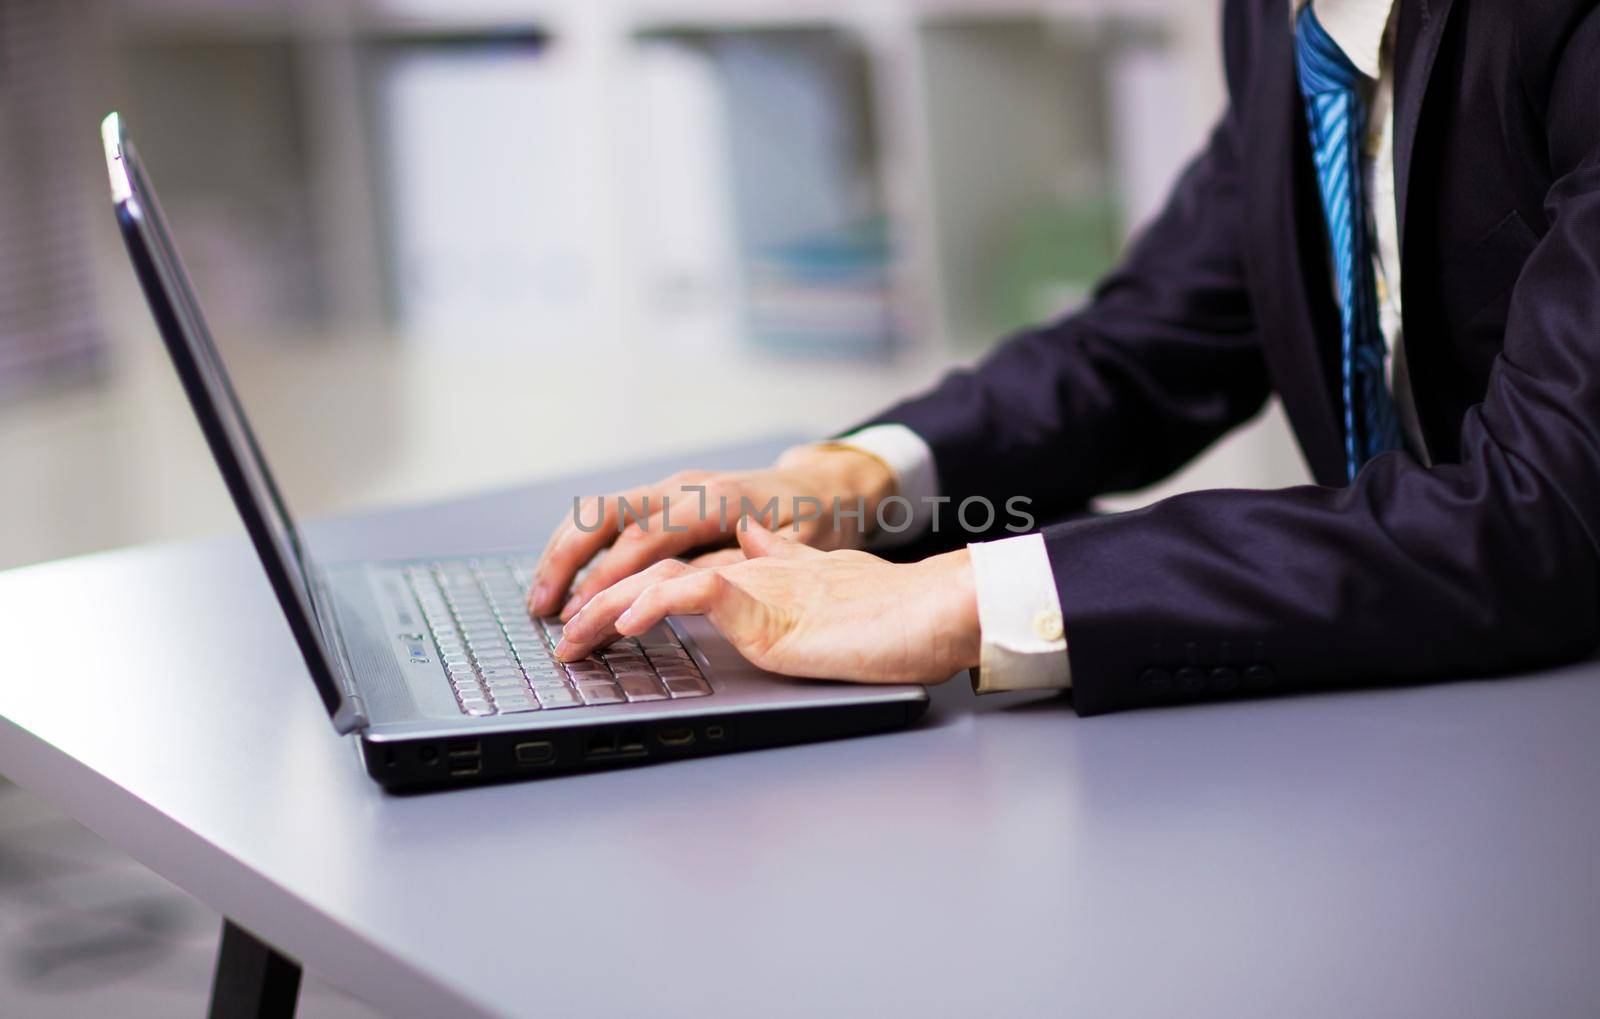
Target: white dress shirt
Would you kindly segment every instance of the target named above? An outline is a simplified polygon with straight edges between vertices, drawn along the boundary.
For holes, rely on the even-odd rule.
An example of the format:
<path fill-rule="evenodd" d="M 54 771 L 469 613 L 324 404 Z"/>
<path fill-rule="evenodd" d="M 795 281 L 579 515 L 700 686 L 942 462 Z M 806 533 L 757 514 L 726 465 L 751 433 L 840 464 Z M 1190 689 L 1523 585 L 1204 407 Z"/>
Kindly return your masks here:
<path fill-rule="evenodd" d="M 1401 319 L 1399 236 L 1394 176 L 1393 72 L 1391 50 L 1393 0 L 1311 0 L 1324 29 L 1362 73 L 1375 82 L 1366 97 L 1369 111 L 1363 166 L 1372 230 L 1376 239 L 1374 258 L 1380 296 L 1380 323 L 1391 352 L 1387 371 L 1404 433 L 1412 453 L 1427 461 L 1405 365 Z M 981 630 L 981 664 L 973 685 L 979 693 L 1029 689 L 1063 689 L 1071 687 L 1071 667 L 1056 581 L 1041 534 L 1036 533 L 970 545 Z M 874 544 L 881 548 L 904 543 L 923 535 L 931 524 L 935 497 L 940 494 L 937 472 L 929 445 L 911 429 L 893 424 L 869 427 L 839 440 L 883 461 L 897 477 L 898 493 L 912 505 L 909 527 Z M 1308 0 L 1289 0 L 1289 16 L 1296 16 Z"/>

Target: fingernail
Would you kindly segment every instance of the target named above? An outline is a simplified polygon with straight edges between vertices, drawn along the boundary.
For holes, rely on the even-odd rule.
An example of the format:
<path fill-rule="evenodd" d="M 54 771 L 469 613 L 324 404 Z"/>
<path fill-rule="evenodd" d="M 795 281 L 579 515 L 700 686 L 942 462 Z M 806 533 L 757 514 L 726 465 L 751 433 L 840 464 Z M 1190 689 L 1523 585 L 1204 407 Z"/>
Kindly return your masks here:
<path fill-rule="evenodd" d="M 626 628 L 630 623 L 634 616 L 634 610 L 630 608 L 619 616 L 614 624 L 615 628 L 620 632 L 626 633 Z"/>
<path fill-rule="evenodd" d="M 568 621 L 582 606 L 586 599 L 582 594 L 575 593 L 571 596 L 562 609 L 560 613 L 560 619 L 564 622 Z"/>
<path fill-rule="evenodd" d="M 547 598 L 549 593 L 547 585 L 541 581 L 534 586 L 531 595 L 531 604 L 536 609 L 545 604 Z"/>
<path fill-rule="evenodd" d="M 557 642 L 555 650 L 556 657 L 563 660 L 568 660 L 571 656 L 572 648 L 570 643 L 564 638 Z"/>

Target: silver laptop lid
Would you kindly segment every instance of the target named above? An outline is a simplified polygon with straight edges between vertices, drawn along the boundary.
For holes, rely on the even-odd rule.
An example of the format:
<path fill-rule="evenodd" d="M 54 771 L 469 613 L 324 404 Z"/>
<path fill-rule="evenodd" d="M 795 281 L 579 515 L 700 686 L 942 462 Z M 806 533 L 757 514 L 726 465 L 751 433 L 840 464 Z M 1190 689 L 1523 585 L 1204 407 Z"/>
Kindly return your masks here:
<path fill-rule="evenodd" d="M 346 732 L 360 725 L 359 701 L 347 691 L 332 650 L 339 645 L 319 617 L 314 567 L 255 439 L 174 246 L 158 202 L 118 113 L 112 112 L 102 122 L 102 137 L 118 223 L 147 302 L 216 462 L 263 565 L 322 700 L 339 731 Z"/>

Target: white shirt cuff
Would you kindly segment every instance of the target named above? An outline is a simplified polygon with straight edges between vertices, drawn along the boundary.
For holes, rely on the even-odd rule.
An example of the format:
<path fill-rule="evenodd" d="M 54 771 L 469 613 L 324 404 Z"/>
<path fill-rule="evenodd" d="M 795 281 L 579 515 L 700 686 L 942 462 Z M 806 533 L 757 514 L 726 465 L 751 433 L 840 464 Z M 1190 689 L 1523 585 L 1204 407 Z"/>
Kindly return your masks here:
<path fill-rule="evenodd" d="M 877 528 L 867 543 L 868 549 L 886 549 L 908 544 L 927 533 L 938 510 L 939 482 L 932 450 L 919 434 L 904 425 L 887 424 L 870 426 L 835 440 L 836 444 L 852 447 L 877 458 L 888 466 L 895 477 L 896 494 L 879 509 Z"/>
<path fill-rule="evenodd" d="M 968 545 L 974 576 L 981 633 L 980 667 L 974 678 L 974 691 L 981 693 L 1021 690 L 1070 689 L 1071 673 L 1061 609 L 1054 576 L 1042 534 L 1034 533 L 995 541 Z"/>

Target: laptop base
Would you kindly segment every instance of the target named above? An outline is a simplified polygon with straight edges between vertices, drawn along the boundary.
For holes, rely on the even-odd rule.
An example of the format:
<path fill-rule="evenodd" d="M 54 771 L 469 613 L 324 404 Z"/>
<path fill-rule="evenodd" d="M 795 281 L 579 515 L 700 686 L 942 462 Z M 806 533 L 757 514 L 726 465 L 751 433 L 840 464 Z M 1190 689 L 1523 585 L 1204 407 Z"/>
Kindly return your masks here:
<path fill-rule="evenodd" d="M 926 700 L 705 715 L 688 718 L 581 725 L 531 732 L 504 732 L 379 742 L 363 738 L 360 749 L 369 775 L 390 791 L 419 791 L 676 760 L 883 732 L 912 724 L 926 712 Z"/>

